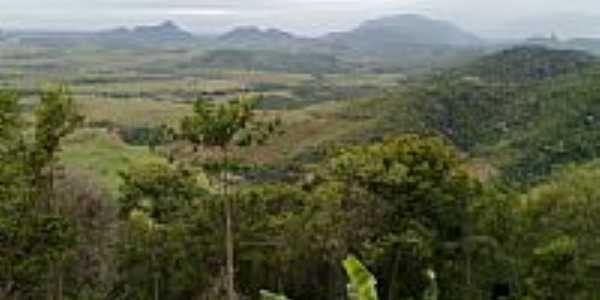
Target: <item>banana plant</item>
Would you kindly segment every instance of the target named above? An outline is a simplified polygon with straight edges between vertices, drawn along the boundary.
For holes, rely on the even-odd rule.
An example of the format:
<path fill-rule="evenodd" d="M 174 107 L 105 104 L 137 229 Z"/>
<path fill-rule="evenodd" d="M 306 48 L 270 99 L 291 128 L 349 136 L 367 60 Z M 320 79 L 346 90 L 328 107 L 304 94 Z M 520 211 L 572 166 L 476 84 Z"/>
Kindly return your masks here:
<path fill-rule="evenodd" d="M 426 291 L 425 291 L 423 299 L 426 300 L 438 300 L 439 296 L 439 291 L 437 283 L 436 274 L 433 270 L 432 271 L 431 269 L 427 271 L 427 275 L 430 281 L 430 284 Z"/>
<path fill-rule="evenodd" d="M 347 287 L 348 291 L 349 300 L 379 300 L 376 289 L 376 281 L 374 277 L 362 263 L 354 256 L 350 256 L 343 261 L 343 265 L 349 279 L 349 282 Z"/>
<path fill-rule="evenodd" d="M 262 290 L 260 291 L 261 299 L 262 300 L 290 300 L 290 299 L 283 295 L 276 294 L 268 291 Z"/>
<path fill-rule="evenodd" d="M 347 286 L 348 294 L 348 299 L 353 300 L 380 300 L 377 294 L 376 285 L 377 283 L 375 278 L 363 264 L 355 256 L 349 256 L 342 263 L 349 279 L 349 282 Z M 424 294 L 423 300 L 438 300 L 439 294 L 435 272 L 431 269 L 427 271 L 427 275 L 430 280 L 430 285 Z M 261 300 L 291 300 L 285 296 L 263 290 L 260 292 Z"/>
<path fill-rule="evenodd" d="M 343 261 L 343 266 L 349 278 L 349 282 L 347 287 L 348 291 L 349 300 L 378 300 L 376 288 L 376 281 L 374 277 L 362 263 L 354 256 L 350 256 Z M 276 294 L 263 290 L 261 293 L 261 300 L 290 300 L 285 296 Z"/>

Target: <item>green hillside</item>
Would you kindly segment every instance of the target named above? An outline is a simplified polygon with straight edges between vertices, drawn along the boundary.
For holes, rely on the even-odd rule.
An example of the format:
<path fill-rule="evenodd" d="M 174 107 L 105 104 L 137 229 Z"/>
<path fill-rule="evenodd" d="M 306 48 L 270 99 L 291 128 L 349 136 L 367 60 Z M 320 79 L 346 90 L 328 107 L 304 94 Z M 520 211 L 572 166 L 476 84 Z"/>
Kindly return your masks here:
<path fill-rule="evenodd" d="M 583 52 L 544 49 L 540 48 L 516 48 L 486 57 L 471 65 L 436 78 L 424 84 L 419 90 L 419 97 L 424 101 L 428 125 L 443 133 L 464 150 L 492 157 L 506 172 L 507 176 L 527 181 L 542 177 L 556 165 L 577 161 L 584 161 L 595 158 L 599 155 L 600 130 L 600 70 L 595 64 L 596 58 Z"/>
<path fill-rule="evenodd" d="M 568 74 L 580 73 L 594 64 L 598 62 L 597 58 L 585 52 L 576 50 L 561 50 L 545 48 L 540 46 L 521 46 L 508 49 L 495 54 L 484 57 L 478 61 L 459 71 L 471 76 L 476 76 L 489 81 L 506 81 L 517 82 L 546 79 Z"/>
<path fill-rule="evenodd" d="M 271 71 L 283 71 L 291 73 L 331 73 L 342 72 L 349 69 L 347 64 L 341 61 L 334 56 L 316 53 L 294 53 L 272 50 L 216 50 L 210 51 L 203 55 L 192 58 L 190 62 L 181 66 L 189 68 L 201 68 L 250 70 Z"/>

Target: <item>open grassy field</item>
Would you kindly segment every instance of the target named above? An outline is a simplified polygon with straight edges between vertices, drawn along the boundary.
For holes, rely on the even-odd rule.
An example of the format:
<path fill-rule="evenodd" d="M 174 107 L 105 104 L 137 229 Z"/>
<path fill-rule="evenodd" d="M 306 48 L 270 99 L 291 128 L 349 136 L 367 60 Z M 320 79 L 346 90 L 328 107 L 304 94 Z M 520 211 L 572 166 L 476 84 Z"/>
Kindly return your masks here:
<path fill-rule="evenodd" d="M 121 99 L 92 97 L 86 96 L 79 96 L 76 99 L 80 109 L 85 116 L 88 123 L 107 121 L 115 125 L 136 127 L 137 126 L 151 126 L 168 125 L 175 126 L 183 117 L 192 113 L 192 105 L 188 103 L 178 103 L 163 101 L 158 101 L 146 100 L 141 98 Z"/>
<path fill-rule="evenodd" d="M 127 170 L 128 167 L 136 163 L 159 161 L 164 160 L 159 156 L 154 154 L 146 147 L 128 145 L 121 141 L 118 136 L 103 129 L 81 129 L 67 139 L 61 154 L 61 158 L 66 167 L 75 169 L 85 171 L 96 176 L 98 180 L 105 189 L 111 193 L 116 194 L 120 183 L 119 172 Z"/>
<path fill-rule="evenodd" d="M 118 130 L 135 130 L 165 125 L 176 127 L 182 118 L 192 113 L 192 102 L 201 97 L 221 101 L 238 98 L 241 94 L 260 96 L 267 100 L 260 105 L 269 116 L 276 115 L 283 120 L 283 134 L 272 138 L 268 144 L 249 150 L 239 151 L 238 156 L 247 161 L 274 164 L 284 163 L 331 141 L 339 140 L 375 126 L 375 119 L 356 122 L 350 110 L 362 111 L 361 101 L 377 92 L 401 85 L 405 77 L 401 74 L 308 74 L 268 71 L 191 67 L 185 64 L 189 59 L 200 54 L 202 50 L 186 49 L 112 49 L 92 47 L 50 48 L 0 44 L 0 67 L 3 71 L 0 80 L 0 87 L 20 91 L 28 102 L 35 102 L 37 93 L 42 89 L 63 84 L 70 90 L 86 120 L 86 126 L 70 137 L 64 147 L 62 157 L 67 167 L 86 171 L 98 177 L 108 190 L 116 193 L 119 183 L 118 173 L 136 162 L 163 159 L 142 144 L 128 144 Z"/>

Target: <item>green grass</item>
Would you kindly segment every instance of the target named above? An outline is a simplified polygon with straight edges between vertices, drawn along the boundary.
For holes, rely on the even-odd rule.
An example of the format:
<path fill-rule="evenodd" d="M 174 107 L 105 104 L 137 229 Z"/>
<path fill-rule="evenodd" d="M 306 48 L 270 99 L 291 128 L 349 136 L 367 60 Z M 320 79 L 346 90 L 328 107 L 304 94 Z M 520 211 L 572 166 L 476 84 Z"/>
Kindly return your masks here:
<path fill-rule="evenodd" d="M 83 129 L 78 131 L 66 139 L 60 157 L 66 167 L 84 171 L 95 175 L 99 180 L 100 184 L 114 195 L 118 192 L 120 181 L 119 173 L 126 170 L 132 164 L 144 162 L 159 161 L 164 160 L 156 155 L 151 153 L 147 147 L 142 147 L 130 146 L 124 143 L 116 136 L 104 130 L 98 129 Z"/>
<path fill-rule="evenodd" d="M 165 101 L 154 101 L 137 98 L 131 99 L 118 99 L 91 97 L 76 97 L 80 109 L 88 122 L 108 121 L 114 124 L 125 126 L 156 126 L 164 124 L 175 126 L 183 117 L 192 113 L 192 105 L 184 103 L 177 103 Z"/>

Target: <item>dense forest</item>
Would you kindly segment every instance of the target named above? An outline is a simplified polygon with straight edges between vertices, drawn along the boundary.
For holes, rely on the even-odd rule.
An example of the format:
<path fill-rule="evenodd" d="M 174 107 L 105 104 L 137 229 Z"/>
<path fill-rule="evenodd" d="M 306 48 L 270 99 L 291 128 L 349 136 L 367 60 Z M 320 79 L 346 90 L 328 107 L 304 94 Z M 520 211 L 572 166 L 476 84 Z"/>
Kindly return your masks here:
<path fill-rule="evenodd" d="M 283 163 L 274 164 L 246 159 L 256 149 L 277 148 L 293 115 L 259 108 L 262 99 L 252 92 L 231 101 L 212 101 L 203 97 L 194 102 L 193 109 L 176 120 L 157 127 L 141 127 L 124 136 L 155 155 L 118 171 L 117 189 L 111 192 L 95 175 L 65 164 L 64 146 L 74 143 L 79 132 L 108 125 L 87 120 L 72 92 L 66 87 L 50 88 L 35 94 L 36 101 L 28 101 L 22 92 L 2 91 L 0 100 L 0 299 L 98 300 L 105 299 L 329 299 L 597 299 L 600 277 L 596 213 L 600 212 L 597 121 L 600 92 L 596 58 L 583 52 L 555 50 L 538 47 L 520 47 L 492 54 L 467 65 L 432 75 L 422 76 L 373 99 L 345 104 L 334 112 L 338 119 L 367 124 Z M 301 56 L 298 61 L 281 60 L 302 67 Z"/>

